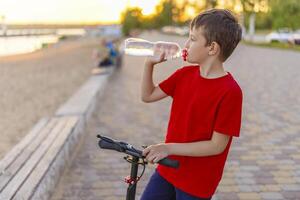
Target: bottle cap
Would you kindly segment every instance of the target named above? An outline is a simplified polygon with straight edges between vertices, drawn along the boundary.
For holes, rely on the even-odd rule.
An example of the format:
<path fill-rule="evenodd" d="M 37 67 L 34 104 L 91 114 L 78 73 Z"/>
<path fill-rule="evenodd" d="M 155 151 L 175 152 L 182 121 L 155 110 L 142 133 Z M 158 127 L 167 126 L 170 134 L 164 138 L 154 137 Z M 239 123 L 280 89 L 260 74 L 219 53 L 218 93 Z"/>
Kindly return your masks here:
<path fill-rule="evenodd" d="M 188 54 L 187 49 L 183 49 L 182 52 L 182 57 L 185 62 L 187 59 Z"/>

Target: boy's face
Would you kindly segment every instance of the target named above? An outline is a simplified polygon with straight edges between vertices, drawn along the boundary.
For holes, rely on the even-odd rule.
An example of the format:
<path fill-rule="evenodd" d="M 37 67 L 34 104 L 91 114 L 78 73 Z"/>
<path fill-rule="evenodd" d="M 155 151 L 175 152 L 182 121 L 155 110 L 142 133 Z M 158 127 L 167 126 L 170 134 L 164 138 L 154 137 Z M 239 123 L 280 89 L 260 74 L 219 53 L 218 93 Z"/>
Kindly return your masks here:
<path fill-rule="evenodd" d="M 209 44 L 208 46 L 204 46 L 206 45 L 206 40 L 203 34 L 202 29 L 201 27 L 200 27 L 196 29 L 194 28 L 191 30 L 190 31 L 189 37 L 185 44 L 185 48 L 187 48 L 188 53 L 187 60 L 188 62 L 193 63 L 202 64 L 209 56 L 208 51 L 209 53 Z"/>

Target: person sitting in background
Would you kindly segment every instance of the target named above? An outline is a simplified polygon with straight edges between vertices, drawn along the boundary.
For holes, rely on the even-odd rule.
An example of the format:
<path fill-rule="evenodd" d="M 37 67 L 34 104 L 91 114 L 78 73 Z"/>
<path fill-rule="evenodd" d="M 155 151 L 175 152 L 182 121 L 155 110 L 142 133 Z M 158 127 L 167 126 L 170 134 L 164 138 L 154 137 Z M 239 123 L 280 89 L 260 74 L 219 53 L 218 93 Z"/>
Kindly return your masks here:
<path fill-rule="evenodd" d="M 109 67 L 115 65 L 119 65 L 119 52 L 117 48 L 117 41 L 119 40 L 108 40 L 104 38 L 104 39 L 101 40 L 101 46 L 93 51 L 93 53 L 92 57 L 95 61 L 96 68 L 91 72 L 95 74 L 98 73 L 102 70 L 99 69 L 101 68 Z"/>
<path fill-rule="evenodd" d="M 115 64 L 115 60 L 118 54 L 117 49 L 116 49 L 114 44 L 113 41 L 108 41 L 105 39 L 102 40 L 102 45 L 105 49 L 104 57 L 101 59 L 100 60 L 98 64 L 98 67 L 105 67 L 110 66 Z"/>
<path fill-rule="evenodd" d="M 114 64 L 114 60 L 117 55 L 117 52 L 112 41 L 107 41 L 105 38 L 101 40 L 101 44 L 100 48 L 96 49 L 93 53 L 93 57 L 96 61 L 97 65 L 97 67 L 106 67 L 110 66 Z"/>

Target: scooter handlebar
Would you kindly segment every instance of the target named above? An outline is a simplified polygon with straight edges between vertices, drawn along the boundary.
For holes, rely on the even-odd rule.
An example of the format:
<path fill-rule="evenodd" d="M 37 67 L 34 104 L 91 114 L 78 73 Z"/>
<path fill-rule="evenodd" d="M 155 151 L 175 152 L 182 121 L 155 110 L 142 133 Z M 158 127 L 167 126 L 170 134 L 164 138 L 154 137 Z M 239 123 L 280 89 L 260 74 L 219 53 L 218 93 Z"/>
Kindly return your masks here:
<path fill-rule="evenodd" d="M 179 166 L 179 161 L 168 158 L 163 158 L 163 159 L 158 162 L 158 163 L 163 165 L 166 166 L 174 168 L 178 168 Z"/>
<path fill-rule="evenodd" d="M 130 155 L 138 157 L 143 159 L 146 158 L 142 155 L 142 151 L 135 148 L 131 145 L 127 143 L 123 142 L 114 141 L 113 139 L 99 135 L 96 136 L 100 139 L 98 143 L 99 147 L 103 149 L 107 149 L 114 150 L 119 152 L 123 152 Z M 179 167 L 179 163 L 177 160 L 173 160 L 168 158 L 161 159 L 158 163 L 162 165 L 174 168 L 178 168 Z"/>

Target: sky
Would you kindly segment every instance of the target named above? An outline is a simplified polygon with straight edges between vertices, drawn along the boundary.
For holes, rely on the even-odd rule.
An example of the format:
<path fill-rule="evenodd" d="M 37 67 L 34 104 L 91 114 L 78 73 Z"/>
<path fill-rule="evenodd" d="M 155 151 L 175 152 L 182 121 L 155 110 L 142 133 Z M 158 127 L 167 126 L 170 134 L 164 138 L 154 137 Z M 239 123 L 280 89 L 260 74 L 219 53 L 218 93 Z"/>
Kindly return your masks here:
<path fill-rule="evenodd" d="M 33 23 L 114 23 L 119 22 L 120 14 L 128 5 L 130 7 L 137 6 L 143 9 L 143 14 L 147 15 L 152 13 L 155 11 L 155 7 L 159 2 L 161 0 L 0 0 L 0 22 L 4 20 L 1 16 L 5 16 L 5 23 L 16 23 L 20 24 Z"/>

